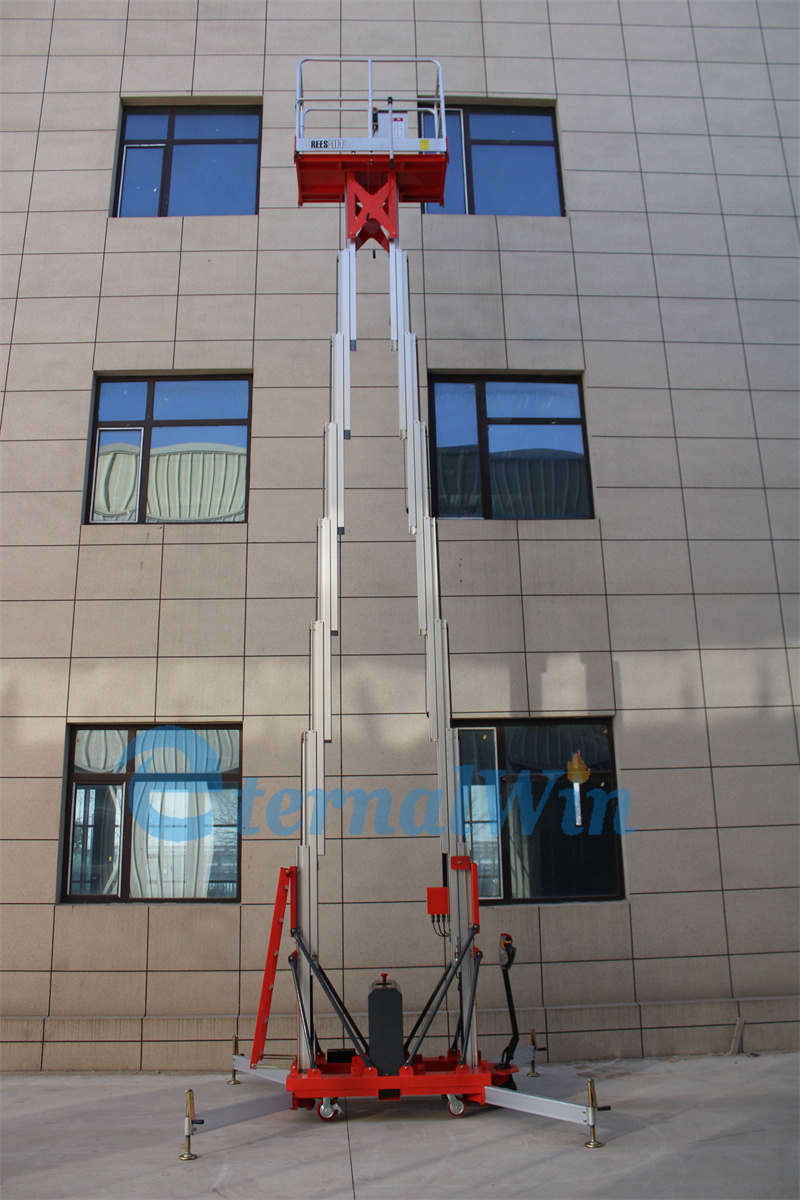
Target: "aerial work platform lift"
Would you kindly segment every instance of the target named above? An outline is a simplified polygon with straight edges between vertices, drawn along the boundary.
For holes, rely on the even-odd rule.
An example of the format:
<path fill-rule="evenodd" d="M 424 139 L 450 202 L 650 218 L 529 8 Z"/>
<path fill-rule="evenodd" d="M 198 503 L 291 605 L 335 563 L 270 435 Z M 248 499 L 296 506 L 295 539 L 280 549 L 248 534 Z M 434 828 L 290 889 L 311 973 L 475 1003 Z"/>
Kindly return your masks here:
<path fill-rule="evenodd" d="M 463 1115 L 468 1102 L 494 1105 L 584 1125 L 590 1130 L 587 1146 L 599 1145 L 594 1136 L 597 1105 L 591 1080 L 585 1106 L 526 1094 L 514 1089 L 516 1025 L 507 974 L 515 954 L 509 934 L 501 938 L 501 961 L 514 1034 L 499 1063 L 488 1063 L 479 1052 L 476 1019 L 478 974 L 483 956 L 475 941 L 480 930 L 477 865 L 472 860 L 456 785 L 456 741 L 451 719 L 448 630 L 440 610 L 436 526 L 429 504 L 427 427 L 420 418 L 416 338 L 410 327 L 408 261 L 399 241 L 398 207 L 401 202 L 442 202 L 448 157 L 442 65 L 432 58 L 315 57 L 301 59 L 297 73 L 295 152 L 299 203 L 345 203 L 345 245 L 338 253 L 338 327 L 332 338 L 330 421 L 325 426 L 324 513 L 317 523 L 317 613 L 310 631 L 310 725 L 302 737 L 302 823 L 296 863 L 280 871 L 251 1056 L 234 1055 L 234 1071 L 286 1083 L 294 1108 L 316 1108 L 321 1119 L 335 1119 L 340 1110 L 337 1100 L 346 1097 L 390 1099 L 413 1095 L 442 1095 L 453 1117 Z M 445 939 L 447 965 L 409 1034 L 404 1036 L 401 992 L 385 973 L 371 988 L 368 999 L 368 1036 L 361 1031 L 322 965 L 318 915 L 318 866 L 325 849 L 325 744 L 332 739 L 331 638 L 339 633 L 339 537 L 344 531 L 344 443 L 350 434 L 350 354 L 357 348 L 356 251 L 371 239 L 389 256 L 390 334 L 398 364 L 399 431 L 405 447 L 405 478 L 409 533 L 415 538 L 418 622 L 425 649 L 426 703 L 442 798 L 442 884 L 428 889 L 428 909 L 434 929 Z M 264 1054 L 268 1022 L 287 910 L 295 948 L 288 958 L 297 999 L 297 1056 L 289 1071 L 271 1069 Z M 446 1055 L 424 1056 L 422 1045 L 453 984 L 458 988 L 458 1017 L 455 1035 Z M 315 999 L 320 991 L 328 1001 L 350 1046 L 322 1049 L 315 1028 Z M 325 83 L 338 72 L 338 88 Z"/>

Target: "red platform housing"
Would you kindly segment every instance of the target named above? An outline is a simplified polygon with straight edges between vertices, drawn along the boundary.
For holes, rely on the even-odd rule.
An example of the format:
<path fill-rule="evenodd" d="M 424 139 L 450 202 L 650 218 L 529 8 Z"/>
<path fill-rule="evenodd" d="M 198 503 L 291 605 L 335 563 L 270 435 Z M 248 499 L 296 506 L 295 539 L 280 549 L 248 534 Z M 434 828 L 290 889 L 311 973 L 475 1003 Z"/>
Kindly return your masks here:
<path fill-rule="evenodd" d="M 425 202 L 442 203 L 448 155 L 430 152 L 412 153 L 396 153 L 391 159 L 388 154 L 374 155 L 359 153 L 299 153 L 295 150 L 295 161 L 298 183 L 298 203 L 335 203 L 344 201 L 347 175 L 355 175 L 357 181 L 369 192 L 375 192 L 386 180 L 391 171 L 396 175 L 398 187 L 398 197 L 401 202 Z"/>

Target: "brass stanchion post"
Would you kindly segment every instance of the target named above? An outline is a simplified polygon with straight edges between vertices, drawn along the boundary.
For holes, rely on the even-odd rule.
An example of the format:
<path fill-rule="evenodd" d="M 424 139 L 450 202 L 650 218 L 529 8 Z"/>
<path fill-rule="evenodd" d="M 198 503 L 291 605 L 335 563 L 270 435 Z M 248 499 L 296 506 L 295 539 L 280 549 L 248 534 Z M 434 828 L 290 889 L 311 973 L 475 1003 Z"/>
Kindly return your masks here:
<path fill-rule="evenodd" d="M 232 1066 L 231 1078 L 226 1081 L 227 1085 L 237 1085 L 242 1082 L 237 1078 L 237 1071 L 235 1065 Z M 234 1033 L 232 1041 L 232 1052 L 233 1056 L 237 1056 L 239 1053 L 239 1049 L 238 1036 Z"/>
<path fill-rule="evenodd" d="M 530 1033 L 531 1055 L 530 1069 L 528 1073 L 528 1077 L 537 1077 L 539 1073 L 536 1069 L 536 1057 L 537 1045 L 535 1028 L 531 1028 Z"/>
<path fill-rule="evenodd" d="M 585 1148 L 600 1148 L 605 1144 L 596 1139 L 596 1122 L 597 1100 L 594 1080 L 590 1077 L 587 1081 L 587 1100 L 589 1135 L 589 1139 L 585 1143 Z"/>
<path fill-rule="evenodd" d="M 191 1151 L 191 1137 L 194 1130 L 194 1125 L 200 1123 L 195 1120 L 194 1095 L 193 1091 L 190 1089 L 185 1091 L 185 1123 L 184 1152 L 178 1157 L 183 1161 L 188 1161 L 195 1160 L 198 1156 Z"/>

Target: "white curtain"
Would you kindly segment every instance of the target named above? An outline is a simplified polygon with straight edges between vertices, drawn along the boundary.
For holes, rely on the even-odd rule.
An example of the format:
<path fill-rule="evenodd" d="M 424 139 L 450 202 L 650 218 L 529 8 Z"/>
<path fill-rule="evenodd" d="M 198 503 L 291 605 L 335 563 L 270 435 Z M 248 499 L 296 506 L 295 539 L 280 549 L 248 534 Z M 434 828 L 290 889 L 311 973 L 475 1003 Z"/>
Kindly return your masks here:
<path fill-rule="evenodd" d="M 247 458 L 246 450 L 232 447 L 193 446 L 155 449 L 150 453 L 147 505 L 147 520 L 152 522 L 183 521 L 235 522 L 244 520 Z"/>
<path fill-rule="evenodd" d="M 74 764 L 76 770 L 107 773 L 124 773 L 127 744 L 127 731 L 97 727 L 80 729 L 76 734 Z"/>
<path fill-rule="evenodd" d="M 97 460 L 92 519 L 97 522 L 135 522 L 137 518 L 138 490 L 140 455 L 139 448 L 123 443 L 111 445 L 106 443 L 98 453 Z"/>
<path fill-rule="evenodd" d="M 173 899 L 207 896 L 214 845 L 213 811 L 211 796 L 204 784 L 181 786 L 165 783 L 135 785 L 133 797 L 133 816 L 130 876 L 131 897 Z"/>

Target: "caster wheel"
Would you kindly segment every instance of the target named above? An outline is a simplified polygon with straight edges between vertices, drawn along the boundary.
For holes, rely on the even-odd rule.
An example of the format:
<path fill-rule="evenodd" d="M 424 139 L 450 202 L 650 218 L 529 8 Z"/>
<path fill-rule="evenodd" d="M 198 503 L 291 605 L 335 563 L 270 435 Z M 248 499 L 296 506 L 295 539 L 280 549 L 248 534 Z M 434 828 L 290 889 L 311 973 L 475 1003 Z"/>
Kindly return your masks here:
<path fill-rule="evenodd" d="M 330 1121 L 334 1120 L 340 1115 L 342 1111 L 335 1098 L 326 1097 L 321 1099 L 317 1107 L 317 1114 L 320 1119 L 324 1121 Z"/>
<path fill-rule="evenodd" d="M 463 1116 L 466 1110 L 466 1104 L 462 1096 L 450 1094 L 447 1097 L 449 1114 L 453 1117 L 459 1117 Z"/>

